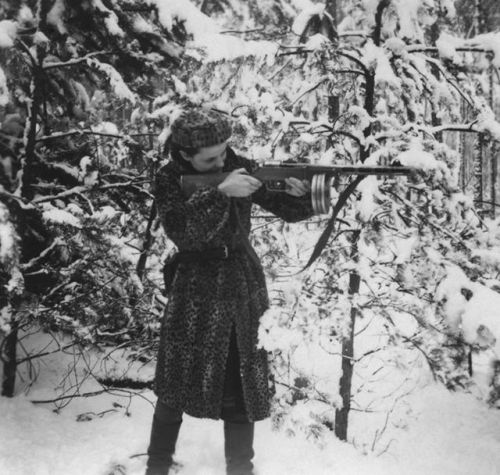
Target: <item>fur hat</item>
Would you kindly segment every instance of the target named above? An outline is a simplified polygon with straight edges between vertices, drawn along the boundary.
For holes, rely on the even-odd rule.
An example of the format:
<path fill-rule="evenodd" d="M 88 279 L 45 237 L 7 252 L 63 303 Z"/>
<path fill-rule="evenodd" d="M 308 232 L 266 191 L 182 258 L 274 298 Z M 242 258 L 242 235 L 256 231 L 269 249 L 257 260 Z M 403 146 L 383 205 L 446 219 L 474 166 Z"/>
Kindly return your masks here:
<path fill-rule="evenodd" d="M 201 109 L 190 109 L 183 112 L 171 125 L 171 141 L 179 146 L 186 148 L 196 148 L 207 147 L 219 144 L 226 141 L 231 136 L 232 130 L 230 121 L 222 114 L 211 110 Z"/>

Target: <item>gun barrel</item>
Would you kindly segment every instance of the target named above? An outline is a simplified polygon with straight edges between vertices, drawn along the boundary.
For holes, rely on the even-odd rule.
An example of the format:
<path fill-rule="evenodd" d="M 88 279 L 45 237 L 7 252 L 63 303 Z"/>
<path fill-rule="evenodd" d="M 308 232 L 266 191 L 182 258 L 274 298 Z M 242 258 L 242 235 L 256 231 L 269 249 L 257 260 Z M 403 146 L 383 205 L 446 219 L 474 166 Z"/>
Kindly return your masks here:
<path fill-rule="evenodd" d="M 279 166 L 271 165 L 264 165 L 258 169 L 254 176 L 259 177 L 273 176 L 276 174 L 283 176 L 301 176 L 305 179 L 311 179 L 313 175 L 322 174 L 326 174 L 327 176 L 346 175 L 410 175 L 415 169 L 411 167 L 401 166 L 388 166 L 340 165 L 325 166 L 315 165 L 284 164 Z"/>

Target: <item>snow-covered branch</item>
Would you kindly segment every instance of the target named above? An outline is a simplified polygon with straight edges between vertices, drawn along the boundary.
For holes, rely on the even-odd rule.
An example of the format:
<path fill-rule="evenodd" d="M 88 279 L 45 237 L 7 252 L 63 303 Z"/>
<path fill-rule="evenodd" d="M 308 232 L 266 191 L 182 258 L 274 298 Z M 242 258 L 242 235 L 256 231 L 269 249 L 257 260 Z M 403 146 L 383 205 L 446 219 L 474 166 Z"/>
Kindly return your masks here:
<path fill-rule="evenodd" d="M 32 202 L 38 204 L 42 203 L 56 200 L 69 197 L 75 195 L 90 191 L 92 189 L 85 186 L 77 186 L 70 189 L 60 193 L 56 195 L 37 198 L 33 199 Z"/>
<path fill-rule="evenodd" d="M 150 181 L 148 180 L 141 180 L 138 179 L 125 182 L 108 184 L 96 186 L 77 186 L 55 195 L 36 198 L 31 202 L 38 204 L 65 198 L 75 195 L 92 192 L 99 191 L 122 188 L 130 188 L 134 189 L 138 192 L 144 194 L 149 198 L 153 198 L 153 195 L 147 191 L 137 186 L 138 185 Z"/>
<path fill-rule="evenodd" d="M 110 54 L 110 51 L 99 51 L 97 52 L 93 52 L 79 58 L 74 58 L 70 60 L 61 62 L 47 62 L 42 65 L 42 68 L 45 70 L 75 66 L 85 62 L 89 59 L 93 57 L 101 55 Z"/>
<path fill-rule="evenodd" d="M 20 265 L 20 268 L 25 272 L 31 268 L 35 266 L 40 262 L 48 255 L 49 255 L 51 251 L 57 247 L 65 245 L 64 241 L 58 236 L 49 247 L 44 250 L 36 257 L 32 259 L 26 263 Z"/>
<path fill-rule="evenodd" d="M 79 130 L 75 129 L 70 131 L 62 132 L 56 132 L 52 134 L 45 136 L 39 137 L 36 142 L 42 142 L 72 136 L 90 135 L 97 136 L 119 139 L 125 139 L 128 137 L 144 137 L 151 136 L 155 137 L 159 135 L 156 133 L 143 133 L 129 134 L 125 135 L 109 133 L 101 132 L 90 130 Z"/>

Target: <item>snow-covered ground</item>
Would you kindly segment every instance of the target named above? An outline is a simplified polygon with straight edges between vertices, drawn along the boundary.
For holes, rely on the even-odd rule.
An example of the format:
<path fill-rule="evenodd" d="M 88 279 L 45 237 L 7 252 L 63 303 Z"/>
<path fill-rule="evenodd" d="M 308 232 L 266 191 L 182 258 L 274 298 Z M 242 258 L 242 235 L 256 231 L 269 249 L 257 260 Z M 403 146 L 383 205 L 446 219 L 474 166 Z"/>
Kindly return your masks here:
<path fill-rule="evenodd" d="M 497 475 L 500 471 L 500 413 L 489 410 L 469 395 L 452 394 L 440 387 L 430 387 L 411 398 L 413 407 L 419 411 L 417 417 L 408 423 L 406 430 L 397 430 L 394 434 L 395 440 L 388 452 L 379 457 L 359 454 L 353 446 L 334 439 L 321 448 L 300 436 L 292 438 L 272 430 L 269 421 L 256 423 L 255 464 L 260 475 L 282 474 L 397 475 L 403 474 L 440 475 Z M 130 457 L 146 451 L 153 407 L 144 399 L 135 396 L 131 402 L 128 417 L 122 408 L 89 421 L 77 422 L 77 415 L 91 411 L 96 413 L 111 408 L 114 400 L 124 406 L 124 400 L 106 395 L 74 402 L 59 414 L 55 414 L 50 408 L 33 405 L 27 398 L 1 399 L 0 470 L 1 474 L 52 475 L 84 474 L 101 475 L 115 473 L 141 474 L 144 470 L 145 456 Z M 178 444 L 177 459 L 183 466 L 181 475 L 224 474 L 222 422 L 185 417 Z M 153 400 L 151 393 L 144 393 L 144 397 Z"/>
<path fill-rule="evenodd" d="M 269 421 L 256 423 L 255 466 L 259 475 L 294 474 L 365 475 L 498 475 L 500 471 L 500 411 L 488 408 L 471 394 L 451 393 L 440 385 L 430 384 L 405 398 L 408 411 L 393 419 L 387 431 L 393 441 L 382 455 L 376 456 L 368 450 L 339 441 L 333 436 L 320 447 L 299 433 L 294 438 L 273 430 Z M 0 473 L 10 475 L 79 475 L 140 474 L 144 471 L 149 433 L 155 397 L 149 390 L 131 397 L 119 393 L 77 398 L 56 413 L 53 404 L 32 404 L 33 400 L 54 398 L 53 383 L 66 371 L 69 375 L 64 384 L 67 389 L 84 367 L 98 369 L 93 360 L 78 359 L 78 371 L 68 371 L 75 362 L 75 354 L 53 353 L 36 364 L 38 378 L 29 391 L 12 399 L 0 398 Z M 200 420 L 186 416 L 181 430 L 176 458 L 183 466 L 179 475 L 224 474 L 223 433 L 221 421 Z M 80 389 L 82 393 L 102 389 L 92 378 L 86 378 Z M 352 432 L 363 431 L 363 416 L 358 416 L 352 426 Z M 142 368 L 141 372 L 146 374 L 153 368 Z"/>

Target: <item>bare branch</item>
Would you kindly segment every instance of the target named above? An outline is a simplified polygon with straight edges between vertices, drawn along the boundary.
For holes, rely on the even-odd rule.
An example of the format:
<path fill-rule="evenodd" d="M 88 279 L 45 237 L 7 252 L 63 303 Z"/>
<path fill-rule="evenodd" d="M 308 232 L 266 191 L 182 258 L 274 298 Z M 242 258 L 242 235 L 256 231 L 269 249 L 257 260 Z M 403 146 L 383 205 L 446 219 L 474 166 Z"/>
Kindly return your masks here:
<path fill-rule="evenodd" d="M 58 341 L 56 340 L 57 343 L 59 347 L 58 348 L 51 351 L 44 352 L 32 355 L 17 361 L 17 364 L 19 364 L 38 358 L 45 356 L 62 351 L 79 344 L 78 342 L 73 342 L 61 347 Z"/>
<path fill-rule="evenodd" d="M 317 83 L 313 86 L 309 88 L 298 96 L 295 100 L 293 100 L 291 104 L 292 106 L 296 104 L 299 100 L 307 94 L 314 91 L 315 90 L 320 86 L 329 80 L 327 79 L 329 78 L 323 78 Z"/>
<path fill-rule="evenodd" d="M 369 74 L 369 71 L 367 67 L 360 58 L 357 58 L 357 57 L 345 52 L 341 51 L 336 51 L 336 55 L 342 56 L 352 61 L 358 65 L 362 70 L 364 74 L 365 75 Z"/>

